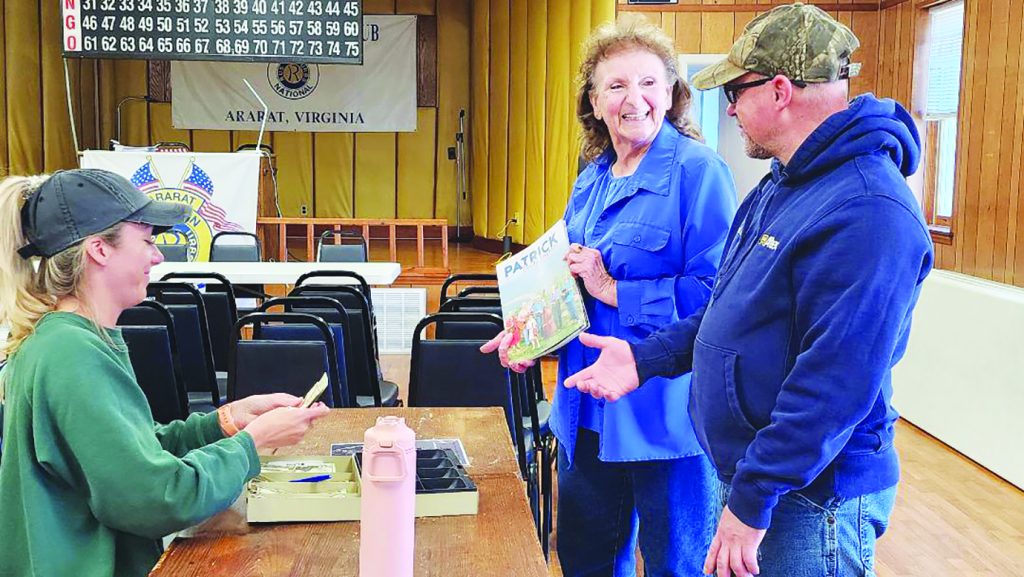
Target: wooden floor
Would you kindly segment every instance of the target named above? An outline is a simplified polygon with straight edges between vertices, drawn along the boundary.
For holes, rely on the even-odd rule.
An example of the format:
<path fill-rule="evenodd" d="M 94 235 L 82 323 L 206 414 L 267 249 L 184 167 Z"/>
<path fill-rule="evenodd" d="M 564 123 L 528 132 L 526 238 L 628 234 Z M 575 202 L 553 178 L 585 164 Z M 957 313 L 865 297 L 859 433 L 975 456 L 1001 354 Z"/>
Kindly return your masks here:
<path fill-rule="evenodd" d="M 902 461 L 902 475 L 896 507 L 889 530 L 879 543 L 877 561 L 878 577 L 1004 577 L 1024 575 L 1024 492 L 993 475 L 909 423 L 899 422 L 897 429 L 897 445 Z M 450 261 L 453 272 L 493 272 L 494 255 L 460 245 L 451 245 Z M 392 355 L 381 359 L 386 374 L 405 389 L 408 379 L 408 357 Z M 554 367 L 548 364 L 543 371 L 549 387 L 553 386 Z M 552 552 L 551 575 L 560 576 L 556 555 Z M 415 249 L 400 243 L 400 252 Z M 428 248 L 429 254 L 440 253 L 439 248 Z"/>

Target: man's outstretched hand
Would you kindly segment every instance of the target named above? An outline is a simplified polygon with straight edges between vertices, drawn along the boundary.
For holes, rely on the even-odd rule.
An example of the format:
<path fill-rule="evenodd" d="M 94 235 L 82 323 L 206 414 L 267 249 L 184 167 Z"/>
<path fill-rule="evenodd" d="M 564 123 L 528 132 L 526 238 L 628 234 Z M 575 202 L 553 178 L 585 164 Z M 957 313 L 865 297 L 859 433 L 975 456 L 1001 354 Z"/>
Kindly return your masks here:
<path fill-rule="evenodd" d="M 615 401 L 638 388 L 639 380 L 631 348 L 626 341 L 612 337 L 598 336 L 582 332 L 578 338 L 583 345 L 601 350 L 599 358 L 594 364 L 565 379 L 564 386 L 577 389 L 598 399 L 604 399 L 608 401 Z"/>

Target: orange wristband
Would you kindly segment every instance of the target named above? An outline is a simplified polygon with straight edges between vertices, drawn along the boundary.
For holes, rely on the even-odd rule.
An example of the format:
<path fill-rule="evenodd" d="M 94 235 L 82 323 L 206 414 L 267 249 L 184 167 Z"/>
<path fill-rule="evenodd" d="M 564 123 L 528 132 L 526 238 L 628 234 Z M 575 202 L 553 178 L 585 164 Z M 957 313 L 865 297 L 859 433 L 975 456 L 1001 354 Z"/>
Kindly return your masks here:
<path fill-rule="evenodd" d="M 219 426 L 226 437 L 232 436 L 238 433 L 239 431 L 230 413 L 230 409 L 228 403 L 217 408 Z"/>

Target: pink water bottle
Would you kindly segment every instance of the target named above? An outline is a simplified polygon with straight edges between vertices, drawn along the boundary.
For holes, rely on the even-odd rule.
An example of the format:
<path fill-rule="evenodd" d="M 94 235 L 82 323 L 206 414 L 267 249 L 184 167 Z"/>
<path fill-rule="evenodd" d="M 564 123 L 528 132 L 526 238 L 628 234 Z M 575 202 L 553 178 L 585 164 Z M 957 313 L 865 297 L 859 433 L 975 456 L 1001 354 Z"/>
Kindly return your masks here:
<path fill-rule="evenodd" d="M 377 418 L 376 425 L 365 431 L 361 476 L 362 485 L 360 535 L 360 577 L 413 577 L 414 557 L 415 494 L 416 472 L 415 432 L 406 426 L 403 418 L 387 416 Z"/>

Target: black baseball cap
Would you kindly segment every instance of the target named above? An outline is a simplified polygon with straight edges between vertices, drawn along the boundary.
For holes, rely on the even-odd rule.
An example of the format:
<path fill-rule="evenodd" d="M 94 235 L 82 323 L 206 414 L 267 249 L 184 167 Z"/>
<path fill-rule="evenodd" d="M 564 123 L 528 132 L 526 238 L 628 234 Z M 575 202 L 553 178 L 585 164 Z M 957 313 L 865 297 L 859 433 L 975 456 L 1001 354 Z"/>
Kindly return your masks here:
<path fill-rule="evenodd" d="M 55 173 L 41 184 L 39 188 L 27 198 L 21 210 L 22 230 L 29 243 L 18 249 L 18 253 L 25 259 L 35 256 L 51 257 L 92 235 L 103 231 L 123 221 L 152 225 L 157 234 L 185 221 L 191 211 L 191 207 L 182 203 L 154 201 L 133 186 L 129 180 L 113 172 L 97 169 L 74 169 Z"/>

